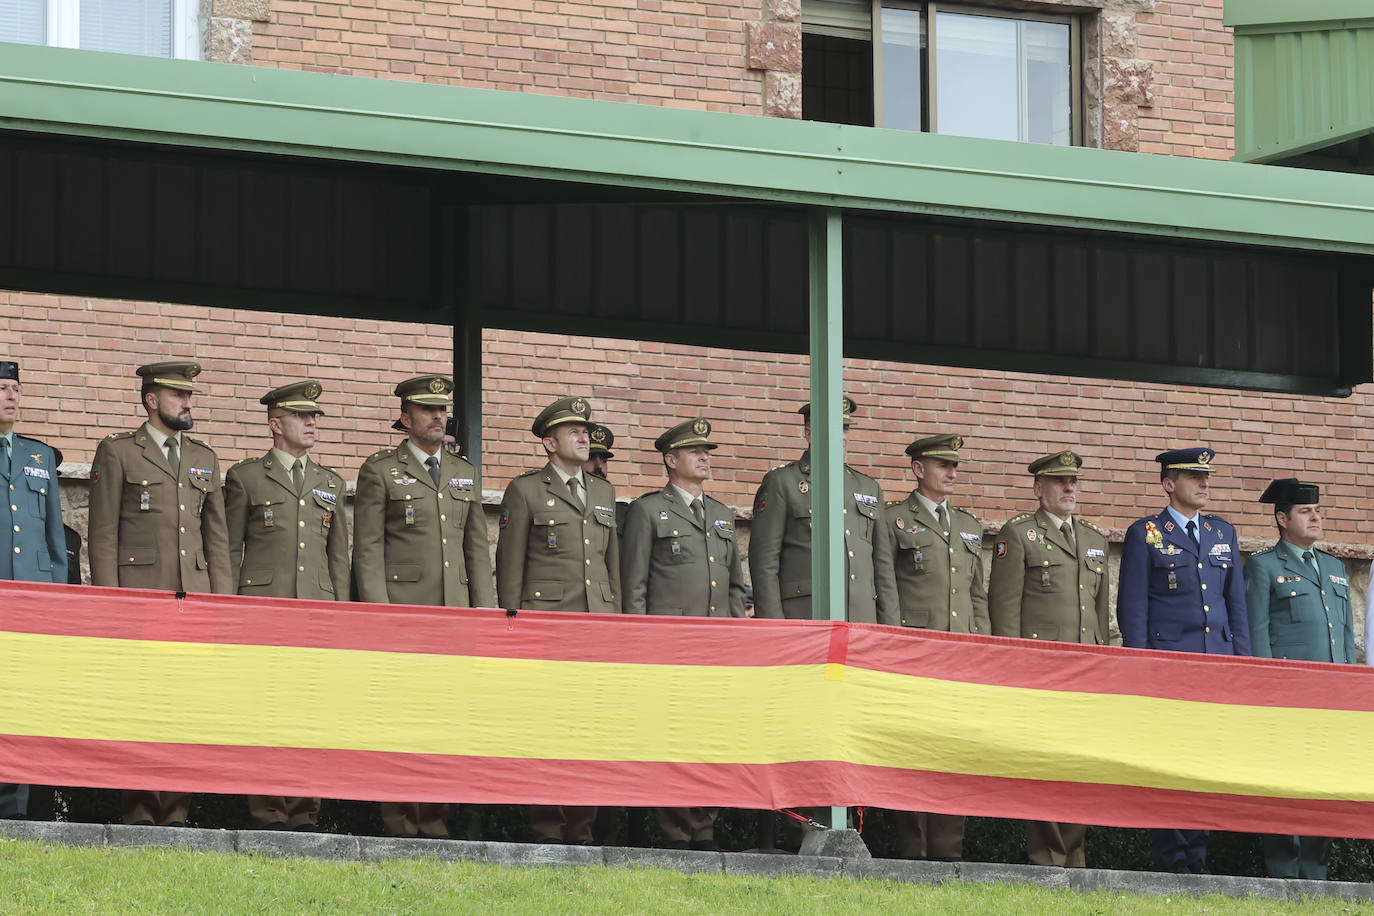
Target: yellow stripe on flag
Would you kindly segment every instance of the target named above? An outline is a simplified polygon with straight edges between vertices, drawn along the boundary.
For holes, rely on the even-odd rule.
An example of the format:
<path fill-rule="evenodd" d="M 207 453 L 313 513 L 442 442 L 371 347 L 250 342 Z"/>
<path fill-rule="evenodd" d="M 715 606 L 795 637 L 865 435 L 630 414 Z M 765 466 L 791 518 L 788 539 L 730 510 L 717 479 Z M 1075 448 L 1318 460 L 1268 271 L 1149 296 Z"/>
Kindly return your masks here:
<path fill-rule="evenodd" d="M 818 760 L 967 774 L 1274 796 L 1374 800 L 1374 774 L 1367 765 L 1367 735 L 1374 732 L 1374 713 L 1243 706 L 961 683 L 834 665 L 742 667 L 682 666 L 509 659 L 330 649 L 161 642 L 0 633 L 0 694 L 7 699 L 1 730 L 14 734 L 83 739 L 342 749 L 498 757 L 757 764 Z"/>

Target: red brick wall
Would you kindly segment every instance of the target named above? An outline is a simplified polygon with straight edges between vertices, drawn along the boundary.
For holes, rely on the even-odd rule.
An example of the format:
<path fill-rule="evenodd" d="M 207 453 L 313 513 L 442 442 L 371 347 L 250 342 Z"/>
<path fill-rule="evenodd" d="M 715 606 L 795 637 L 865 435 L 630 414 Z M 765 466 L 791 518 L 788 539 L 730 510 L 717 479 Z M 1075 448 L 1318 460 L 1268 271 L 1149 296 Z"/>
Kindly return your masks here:
<path fill-rule="evenodd" d="M 1140 109 L 1140 152 L 1229 160 L 1234 148 L 1233 85 L 1233 47 L 1231 31 L 1222 25 L 1223 0 L 1160 0 L 1152 12 L 1137 15 L 1137 55 L 1154 64 L 1152 87 L 1153 107 Z"/>
<path fill-rule="evenodd" d="M 584 0 L 575 3 L 546 0 L 492 0 L 458 3 L 418 0 L 341 0 L 337 2 L 272 1 L 272 21 L 253 24 L 253 62 L 260 66 L 329 71 L 349 74 L 755 114 L 761 113 L 762 73 L 745 70 L 745 24 L 760 17 L 759 3 L 730 4 L 682 0 Z"/>

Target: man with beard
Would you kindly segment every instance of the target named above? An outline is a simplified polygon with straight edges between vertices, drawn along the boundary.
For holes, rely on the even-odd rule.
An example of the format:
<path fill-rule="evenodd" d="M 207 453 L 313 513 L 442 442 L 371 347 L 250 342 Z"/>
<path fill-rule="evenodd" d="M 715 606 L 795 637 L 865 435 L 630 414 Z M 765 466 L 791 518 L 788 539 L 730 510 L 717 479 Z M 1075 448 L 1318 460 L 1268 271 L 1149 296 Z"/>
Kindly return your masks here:
<path fill-rule="evenodd" d="M 1318 487 L 1289 478 L 1272 481 L 1258 501 L 1271 504 L 1279 538 L 1275 545 L 1253 554 L 1244 564 L 1247 613 L 1254 656 L 1337 663 L 1357 662 L 1352 606 L 1346 568 L 1338 558 L 1314 547 L 1323 534 Z M 1262 840 L 1266 872 L 1270 877 L 1326 880 L 1331 838 L 1289 835 L 1265 835 Z"/>
<path fill-rule="evenodd" d="M 1138 520 L 1129 527 L 1124 538 L 1118 588 L 1118 620 L 1126 647 L 1244 656 L 1251 654 L 1244 581 L 1235 529 L 1222 518 L 1200 513 L 1208 500 L 1214 453 L 1210 448 L 1196 447 L 1168 451 L 1155 456 L 1160 465 L 1161 486 L 1170 501 L 1162 512 Z M 1154 829 L 1152 855 L 1158 871 L 1205 873 L 1207 832 L 1199 830 Z"/>
<path fill-rule="evenodd" d="M 20 384 L 18 363 L 0 359 L 0 486 L 7 493 L 0 505 L 0 579 L 36 582 L 66 583 L 68 574 L 66 543 L 58 485 L 58 467 L 61 462 L 60 453 L 39 440 L 19 435 L 14 430 L 20 404 Z M 0 818 L 22 818 L 28 814 L 30 789 L 28 785 L 0 784 Z"/>
<path fill-rule="evenodd" d="M 538 415 L 530 428 L 547 454 L 547 463 L 516 478 L 508 485 L 502 502 L 496 564 L 498 600 L 502 608 L 607 613 L 620 613 L 622 604 L 614 489 L 605 481 L 582 470 L 589 457 L 590 406 L 586 398 L 571 396 L 558 399 Z M 532 832 L 535 842 L 591 845 L 597 807 L 543 805 L 530 808 Z"/>
<path fill-rule="evenodd" d="M 1008 520 L 996 537 L 988 589 L 989 612 L 993 635 L 1100 645 L 1108 644 L 1110 630 L 1108 540 L 1099 530 L 1075 515 L 1081 457 L 1076 453 L 1066 450 L 1037 459 L 1029 465 L 1039 509 Z M 1028 856 L 1030 864 L 1084 868 L 1086 827 L 1082 824 L 1027 821 Z"/>
<path fill-rule="evenodd" d="M 711 424 L 703 418 L 682 422 L 660 436 L 653 445 L 661 453 L 669 481 L 663 490 L 642 495 L 629 508 L 621 564 L 626 613 L 711 617 L 744 617 L 744 586 L 733 514 L 728 507 L 704 493 L 703 484 L 710 479 L 710 451 L 718 446 L 710 441 Z M 713 834 L 718 808 L 659 808 L 656 813 L 668 848 L 719 849 Z"/>
<path fill-rule="evenodd" d="M 887 530 L 894 543 L 894 565 L 903 626 L 953 632 L 987 634 L 991 631 L 981 556 L 982 524 L 971 513 L 950 505 L 949 498 L 957 488 L 962 437 L 955 434 L 940 434 L 916 440 L 906 448 L 917 486 L 905 499 L 889 503 L 886 508 Z M 903 857 L 942 860 L 960 860 L 966 820 L 962 814 L 900 812 L 895 815 Z"/>
<path fill-rule="evenodd" d="M 461 607 L 494 607 L 496 603 L 492 580 L 486 522 L 476 468 L 466 460 L 443 449 L 446 420 L 452 401 L 453 381 L 446 376 L 426 375 L 404 380 L 394 389 L 401 402 L 399 421 L 408 438 L 395 448 L 382 449 L 366 460 L 359 472 L 354 503 L 353 567 L 361 602 Z M 386 834 L 396 836 L 447 837 L 447 804 L 382 802 L 382 821 Z"/>
<path fill-rule="evenodd" d="M 137 374 L 142 380 L 140 396 L 147 422 L 131 432 L 112 434 L 98 445 L 91 470 L 88 541 L 92 585 L 193 592 L 233 593 L 225 509 L 217 456 L 207 445 L 184 434 L 194 427 L 191 406 L 194 378 L 202 371 L 196 362 L 162 362 L 138 367 Z M 123 797 L 124 823 L 184 827 L 192 796 L 184 793 L 126 790 Z"/>
<path fill-rule="evenodd" d="M 347 599 L 349 576 L 348 535 L 342 510 L 345 491 L 342 475 L 311 460 L 308 455 L 316 440 L 318 418 L 324 414 L 316 402 L 322 390 L 318 382 L 307 380 L 284 385 L 265 394 L 259 402 L 267 407 L 267 421 L 273 444 L 266 455 L 239 462 L 226 473 L 225 484 L 231 570 L 239 594 L 325 601 Z M 318 797 L 250 796 L 247 801 L 253 826 L 268 829 L 316 830 L 321 801 Z"/>

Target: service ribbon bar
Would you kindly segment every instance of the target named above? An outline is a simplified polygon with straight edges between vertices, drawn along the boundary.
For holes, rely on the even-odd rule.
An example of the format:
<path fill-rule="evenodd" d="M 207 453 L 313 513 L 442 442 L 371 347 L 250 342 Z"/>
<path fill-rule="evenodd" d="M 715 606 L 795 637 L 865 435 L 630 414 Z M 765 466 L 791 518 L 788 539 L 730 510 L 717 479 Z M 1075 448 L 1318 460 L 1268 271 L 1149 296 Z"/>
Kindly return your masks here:
<path fill-rule="evenodd" d="M 1374 732 L 1374 671 L 1361 666 L 1230 658 L 1025 641 L 846 623 L 494 611 L 288 600 L 3 582 L 0 586 L 0 781 L 223 793 L 446 802 L 763 808 L 850 805 L 1100 824 L 1374 837 L 1374 770 L 1368 766 L 1368 735 Z"/>

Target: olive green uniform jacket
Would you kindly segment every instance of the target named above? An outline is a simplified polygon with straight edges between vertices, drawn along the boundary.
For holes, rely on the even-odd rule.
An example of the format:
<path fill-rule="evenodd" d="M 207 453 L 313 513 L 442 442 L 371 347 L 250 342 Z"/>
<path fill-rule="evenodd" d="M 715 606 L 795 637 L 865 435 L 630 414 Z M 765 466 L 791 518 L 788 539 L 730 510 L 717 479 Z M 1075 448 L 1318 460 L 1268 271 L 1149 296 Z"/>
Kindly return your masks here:
<path fill-rule="evenodd" d="M 234 583 L 230 568 L 225 506 L 217 456 L 207 445 L 182 433 L 180 450 L 181 468 L 175 473 L 143 424 L 132 432 L 112 434 L 98 445 L 93 463 L 90 494 L 88 544 L 93 585 L 195 592 L 234 593 Z"/>
<path fill-rule="evenodd" d="M 306 465 L 302 489 L 298 494 L 289 474 L 270 451 L 265 457 L 248 459 L 230 468 L 225 477 L 231 572 L 239 594 L 322 600 L 347 600 L 349 593 L 349 553 L 344 508 L 345 485 L 340 475 L 309 460 Z"/>
<path fill-rule="evenodd" d="M 1320 578 L 1293 546 L 1282 543 L 1258 552 L 1245 561 L 1246 603 L 1253 656 L 1355 664 L 1357 658 L 1350 590 L 1344 565 L 1337 557 L 1315 548 L 1313 553 L 1320 567 Z"/>
<path fill-rule="evenodd" d="M 382 450 L 365 461 L 359 472 L 354 503 L 353 569 L 360 600 L 365 602 L 462 607 L 495 607 L 486 519 L 481 504 L 481 490 L 474 465 L 441 449 L 439 488 L 403 440 L 398 447 Z"/>
<path fill-rule="evenodd" d="M 972 513 L 949 506 L 950 534 L 946 536 L 931 513 L 922 505 L 914 491 L 905 499 L 887 505 L 887 531 L 894 544 L 894 564 L 901 611 L 901 625 L 946 631 L 989 634 L 991 630 L 981 556 L 982 525 Z"/>
<path fill-rule="evenodd" d="M 811 463 L 808 449 L 800 459 L 770 471 L 763 480 L 755 500 L 751 532 L 749 562 L 757 617 L 813 619 L 811 561 L 812 529 L 810 485 Z M 883 493 L 875 480 L 845 464 L 844 522 L 848 621 L 891 624 L 898 623 L 898 595 L 893 573 L 892 543 L 883 529 Z"/>
<path fill-rule="evenodd" d="M 744 617 L 744 585 L 733 514 L 727 506 L 708 496 L 703 496 L 704 527 L 671 485 L 663 490 L 646 494 L 630 504 L 621 546 L 621 574 L 625 612 L 691 616 Z"/>
<path fill-rule="evenodd" d="M 496 560 L 498 604 L 505 609 L 559 610 L 618 614 L 622 608 L 619 550 L 616 525 L 614 489 L 606 480 L 584 473 L 588 504 L 580 510 L 551 463 L 522 475 L 508 485 L 502 504 Z"/>
<path fill-rule="evenodd" d="M 1079 518 L 1072 521 L 1076 544 L 1072 546 L 1045 511 L 1039 510 L 1010 519 L 996 536 L 988 589 L 989 610 L 993 635 L 1103 645 L 1109 644 L 1110 627 L 1108 541 L 1101 532 Z"/>

